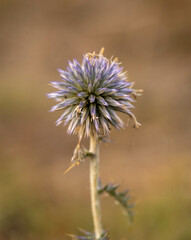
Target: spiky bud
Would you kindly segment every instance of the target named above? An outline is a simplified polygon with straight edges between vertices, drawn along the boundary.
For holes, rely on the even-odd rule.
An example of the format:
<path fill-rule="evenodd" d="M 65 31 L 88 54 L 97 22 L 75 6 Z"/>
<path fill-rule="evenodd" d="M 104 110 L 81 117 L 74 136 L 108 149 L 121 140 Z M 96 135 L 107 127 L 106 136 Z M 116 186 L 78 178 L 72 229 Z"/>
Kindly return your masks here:
<path fill-rule="evenodd" d="M 122 112 L 128 114 L 133 121 L 135 127 L 140 126 L 130 109 L 133 108 L 132 102 L 134 102 L 134 98 L 142 91 L 133 89 L 133 83 L 127 81 L 126 72 L 122 72 L 123 69 L 117 59 L 108 59 L 103 56 L 103 48 L 99 54 L 92 53 L 88 53 L 83 56 L 82 65 L 75 58 L 72 63 L 69 60 L 69 66 L 66 71 L 59 69 L 62 81 L 56 82 L 51 82 L 52 86 L 58 89 L 58 91 L 48 94 L 48 98 L 53 98 L 60 103 L 51 108 L 51 112 L 59 110 L 63 111 L 62 115 L 56 122 L 57 126 L 62 123 L 69 124 L 68 129 L 68 134 L 78 133 L 80 137 L 94 135 L 97 137 L 108 135 L 111 126 L 112 126 L 118 129 L 125 125 L 116 112 Z"/>

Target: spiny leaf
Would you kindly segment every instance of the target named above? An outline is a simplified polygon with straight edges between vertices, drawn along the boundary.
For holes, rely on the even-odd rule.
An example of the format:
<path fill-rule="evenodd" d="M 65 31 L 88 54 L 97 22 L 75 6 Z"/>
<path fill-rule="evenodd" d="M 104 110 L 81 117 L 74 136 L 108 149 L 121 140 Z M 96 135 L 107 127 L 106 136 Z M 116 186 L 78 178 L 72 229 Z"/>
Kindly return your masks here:
<path fill-rule="evenodd" d="M 70 234 L 66 234 L 73 239 L 80 240 L 109 240 L 108 237 L 108 233 L 104 231 L 100 238 L 98 239 L 96 239 L 94 233 L 89 232 L 83 229 L 80 229 L 80 230 L 84 235 L 85 236 L 81 236 Z"/>
<path fill-rule="evenodd" d="M 64 173 L 65 175 L 68 172 L 77 165 L 77 166 L 81 164 L 80 163 L 84 161 L 85 159 L 85 158 L 89 157 L 90 158 L 94 157 L 95 155 L 84 148 L 85 149 L 81 149 L 80 145 L 78 144 L 74 151 L 73 158 L 72 156 L 72 161 L 73 163 L 68 167 Z"/>
<path fill-rule="evenodd" d="M 134 221 L 133 220 L 133 214 L 134 216 L 133 210 L 134 204 L 130 203 L 129 204 L 130 196 L 129 194 L 128 196 L 129 191 L 130 190 L 128 190 L 121 192 L 117 192 L 117 190 L 119 187 L 119 185 L 114 185 L 110 183 L 103 186 L 102 187 L 101 182 L 99 182 L 99 187 L 98 192 L 100 195 L 105 192 L 106 193 L 111 196 L 116 200 L 116 203 L 120 204 L 125 210 L 129 218 L 130 222 Z"/>

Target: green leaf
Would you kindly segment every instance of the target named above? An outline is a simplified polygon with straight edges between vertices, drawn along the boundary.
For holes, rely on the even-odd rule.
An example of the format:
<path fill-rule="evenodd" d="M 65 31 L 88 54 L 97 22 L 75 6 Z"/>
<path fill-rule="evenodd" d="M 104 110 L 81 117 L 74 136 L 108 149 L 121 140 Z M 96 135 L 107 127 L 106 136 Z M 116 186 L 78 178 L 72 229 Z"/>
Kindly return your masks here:
<path fill-rule="evenodd" d="M 105 192 L 106 193 L 115 199 L 116 203 L 117 203 L 122 206 L 125 211 L 125 212 L 128 216 L 130 222 L 134 221 L 133 220 L 133 216 L 134 216 L 133 210 L 134 204 L 130 203 L 130 199 L 129 190 L 126 190 L 122 192 L 118 192 L 119 185 L 114 185 L 110 183 L 105 185 L 106 186 L 102 186 L 100 180 L 99 183 L 99 187 L 98 192 L 100 195 Z"/>
<path fill-rule="evenodd" d="M 83 236 L 76 235 L 70 234 L 66 234 L 73 239 L 78 240 L 109 240 L 108 237 L 108 233 L 104 231 L 100 238 L 98 239 L 96 239 L 94 233 L 89 232 L 83 229 L 78 229 L 85 235 Z"/>

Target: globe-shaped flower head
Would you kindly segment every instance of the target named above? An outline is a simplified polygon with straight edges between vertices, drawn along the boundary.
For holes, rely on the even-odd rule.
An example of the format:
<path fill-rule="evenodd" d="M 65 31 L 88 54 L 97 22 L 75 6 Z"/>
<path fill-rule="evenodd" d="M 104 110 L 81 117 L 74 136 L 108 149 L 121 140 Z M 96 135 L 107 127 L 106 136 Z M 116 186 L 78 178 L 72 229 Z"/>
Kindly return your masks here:
<path fill-rule="evenodd" d="M 103 48 L 99 54 L 92 53 L 88 53 L 83 56 L 82 65 L 75 58 L 72 63 L 69 60 L 69 66 L 66 71 L 59 69 L 62 81 L 56 82 L 51 82 L 52 86 L 58 89 L 58 91 L 48 94 L 48 98 L 53 98 L 60 103 L 51 108 L 51 112 L 59 110 L 63 113 L 56 122 L 57 126 L 63 122 L 65 124 L 69 124 L 68 129 L 68 134 L 78 133 L 81 140 L 83 136 L 95 135 L 96 137 L 107 136 L 112 126 L 118 129 L 125 125 L 116 112 L 122 112 L 128 114 L 133 121 L 135 128 L 140 125 L 131 111 L 133 107 L 132 103 L 137 95 L 142 91 L 138 90 L 132 89 L 133 83 L 127 81 L 126 72 L 122 72 L 123 69 L 117 59 L 111 59 L 109 60 L 103 56 Z"/>

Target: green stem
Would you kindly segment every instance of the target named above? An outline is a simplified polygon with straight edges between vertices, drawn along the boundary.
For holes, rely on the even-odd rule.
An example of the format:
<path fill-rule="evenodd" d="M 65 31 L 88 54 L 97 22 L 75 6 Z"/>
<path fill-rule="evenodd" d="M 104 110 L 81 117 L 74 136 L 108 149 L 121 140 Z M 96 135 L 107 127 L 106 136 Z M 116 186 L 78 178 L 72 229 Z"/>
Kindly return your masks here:
<path fill-rule="evenodd" d="M 100 201 L 98 191 L 98 187 L 99 167 L 99 143 L 95 136 L 91 136 L 90 139 L 90 149 L 89 151 L 93 154 L 95 155 L 90 158 L 90 181 L 91 201 L 91 205 L 92 211 L 93 221 L 95 233 L 96 240 L 97 238 L 98 240 L 101 236 L 103 232 L 101 221 L 101 212 Z"/>

